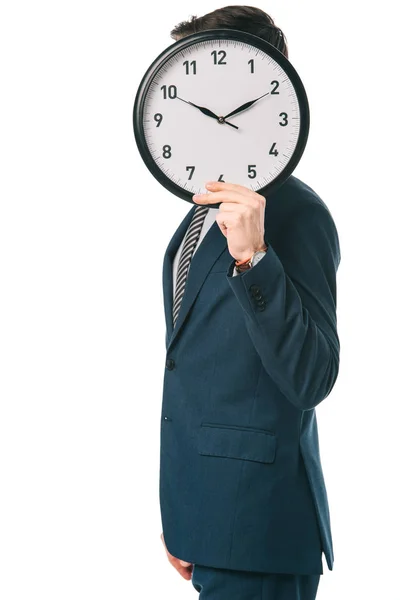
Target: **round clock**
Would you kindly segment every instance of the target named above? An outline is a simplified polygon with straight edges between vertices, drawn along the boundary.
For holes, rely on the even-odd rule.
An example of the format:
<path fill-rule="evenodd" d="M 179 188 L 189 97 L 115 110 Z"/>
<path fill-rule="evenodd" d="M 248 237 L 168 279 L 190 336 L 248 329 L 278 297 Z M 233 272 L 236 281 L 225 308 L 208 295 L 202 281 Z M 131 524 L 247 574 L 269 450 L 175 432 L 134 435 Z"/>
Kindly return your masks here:
<path fill-rule="evenodd" d="M 301 158 L 307 141 L 310 121 L 307 96 L 299 75 L 286 57 L 274 46 L 254 34 L 227 28 L 218 28 L 192 34 L 171 44 L 152 63 L 143 77 L 136 94 L 133 111 L 133 126 L 135 138 L 140 153 L 149 170 L 163 186 L 178 197 L 194 204 L 191 197 L 196 193 L 207 193 L 205 182 L 216 180 L 243 185 L 265 196 L 281 185 L 293 171 Z M 219 204 L 207 205 L 217 208 Z"/>

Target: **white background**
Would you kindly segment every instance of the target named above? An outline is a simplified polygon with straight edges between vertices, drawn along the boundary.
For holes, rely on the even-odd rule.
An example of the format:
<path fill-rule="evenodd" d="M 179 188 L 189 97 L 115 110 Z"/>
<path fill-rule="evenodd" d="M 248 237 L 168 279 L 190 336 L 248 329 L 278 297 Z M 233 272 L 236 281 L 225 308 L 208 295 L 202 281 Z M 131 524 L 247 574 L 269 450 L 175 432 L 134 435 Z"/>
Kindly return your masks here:
<path fill-rule="evenodd" d="M 0 177 L 0 345 L 0 599 L 70 600 L 148 598 L 197 599 L 197 592 L 169 565 L 162 545 L 158 498 L 159 424 L 165 351 L 165 332 L 161 279 L 163 253 L 171 236 L 191 206 L 162 189 L 143 164 L 134 141 L 131 118 L 135 92 L 148 65 L 172 41 L 168 32 L 180 21 L 224 6 L 208 2 L 140 3 L 136 9 L 133 0 L 48 2 L 2 2 L 0 17 L 0 142 L 1 146 Z M 294 174 L 313 188 L 329 206 L 339 231 L 342 259 L 338 274 L 338 328 L 342 345 L 339 377 L 332 393 L 317 409 L 322 459 L 331 509 L 335 557 L 334 571 L 323 570 L 318 597 L 322 600 L 373 599 L 398 600 L 399 476 L 398 406 L 399 394 L 398 192 L 394 179 L 398 162 L 399 112 L 395 73 L 399 57 L 396 21 L 388 0 L 377 5 L 339 0 L 333 4 L 275 0 L 257 5 L 267 11 L 288 37 L 290 59 L 302 78 L 310 100 L 311 124 L 308 146 Z"/>

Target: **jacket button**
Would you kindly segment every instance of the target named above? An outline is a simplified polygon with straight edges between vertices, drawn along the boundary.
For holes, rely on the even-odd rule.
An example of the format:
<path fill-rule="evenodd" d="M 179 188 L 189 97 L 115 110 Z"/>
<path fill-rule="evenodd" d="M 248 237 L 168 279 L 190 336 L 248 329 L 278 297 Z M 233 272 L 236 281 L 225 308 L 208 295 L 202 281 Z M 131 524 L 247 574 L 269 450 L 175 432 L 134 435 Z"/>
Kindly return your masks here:
<path fill-rule="evenodd" d="M 254 295 L 255 300 L 260 300 L 264 297 L 260 294 L 262 293 L 257 293 L 259 294 Z"/>
<path fill-rule="evenodd" d="M 255 296 L 261 292 L 260 287 L 254 284 L 252 284 L 249 288 L 252 295 Z"/>
<path fill-rule="evenodd" d="M 166 368 L 170 370 L 171 370 L 175 368 L 175 363 L 173 359 L 169 358 L 167 358 L 166 363 Z"/>

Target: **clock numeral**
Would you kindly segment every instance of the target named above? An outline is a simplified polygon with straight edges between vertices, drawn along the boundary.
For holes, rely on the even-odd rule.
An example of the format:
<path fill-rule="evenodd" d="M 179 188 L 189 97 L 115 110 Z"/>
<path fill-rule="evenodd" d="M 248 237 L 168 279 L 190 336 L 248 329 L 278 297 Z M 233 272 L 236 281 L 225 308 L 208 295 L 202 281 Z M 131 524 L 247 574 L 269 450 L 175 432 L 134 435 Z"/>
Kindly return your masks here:
<path fill-rule="evenodd" d="M 278 156 L 279 153 L 278 152 L 275 148 L 276 144 L 276 142 L 274 142 L 270 149 L 269 154 L 272 155 Z"/>
<path fill-rule="evenodd" d="M 218 181 L 222 182 L 226 182 L 223 180 L 223 174 L 221 174 L 218 179 Z"/>
<path fill-rule="evenodd" d="M 160 113 L 156 113 L 154 116 L 154 119 L 157 123 L 156 127 L 159 127 L 162 121 L 163 117 L 164 116 Z"/>
<path fill-rule="evenodd" d="M 272 89 L 271 94 L 271 95 L 273 94 L 277 95 L 281 92 L 277 91 L 279 92 L 276 91 L 279 86 L 279 81 L 273 80 L 275 81 L 271 81 L 271 85 L 275 84 L 275 87 Z"/>
<path fill-rule="evenodd" d="M 177 88 L 175 85 L 171 85 L 167 87 L 168 86 L 164 85 L 160 88 L 162 90 L 164 99 L 167 99 L 167 95 L 168 93 L 168 98 L 173 99 L 177 98 Z"/>
<path fill-rule="evenodd" d="M 211 56 L 212 54 L 214 59 L 214 64 L 227 64 L 224 60 L 226 57 L 226 52 L 223 50 L 218 51 L 218 52 L 215 50 L 211 52 Z M 221 55 L 218 61 L 217 60 L 217 52 L 219 56 L 220 55 Z"/>
<path fill-rule="evenodd" d="M 279 122 L 279 125 L 284 126 L 286 126 L 288 123 L 288 114 L 284 112 L 283 112 L 278 116 L 283 117 L 284 122 L 283 123 Z"/>
<path fill-rule="evenodd" d="M 248 177 L 252 179 L 254 179 L 256 176 L 256 171 L 255 169 L 256 165 L 248 165 Z"/>
<path fill-rule="evenodd" d="M 192 72 L 195 76 L 196 72 L 196 60 L 192 60 L 189 65 L 189 61 L 184 61 L 183 65 L 184 65 L 186 70 L 186 74 L 189 75 L 189 70 L 191 66 L 192 68 Z"/>
<path fill-rule="evenodd" d="M 171 146 L 169 145 L 164 145 L 163 148 L 163 152 L 162 156 L 167 159 L 169 159 L 171 156 Z"/>
<path fill-rule="evenodd" d="M 254 59 L 250 59 L 248 62 L 249 65 L 250 63 L 250 68 L 251 68 L 250 72 L 253 73 L 254 73 Z"/>
<path fill-rule="evenodd" d="M 191 170 L 190 174 L 189 175 L 188 180 L 191 180 L 195 169 L 195 166 L 186 166 L 186 171 Z"/>

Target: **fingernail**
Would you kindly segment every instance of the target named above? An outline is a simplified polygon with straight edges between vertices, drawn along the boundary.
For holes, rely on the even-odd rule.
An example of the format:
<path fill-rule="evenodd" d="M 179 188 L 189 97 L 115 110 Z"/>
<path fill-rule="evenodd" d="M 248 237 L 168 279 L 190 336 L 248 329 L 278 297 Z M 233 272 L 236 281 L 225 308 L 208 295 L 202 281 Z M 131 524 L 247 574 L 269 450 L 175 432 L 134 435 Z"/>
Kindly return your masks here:
<path fill-rule="evenodd" d="M 195 195 L 191 198 L 195 201 L 201 200 L 201 195 L 195 194 L 197 195 Z"/>

